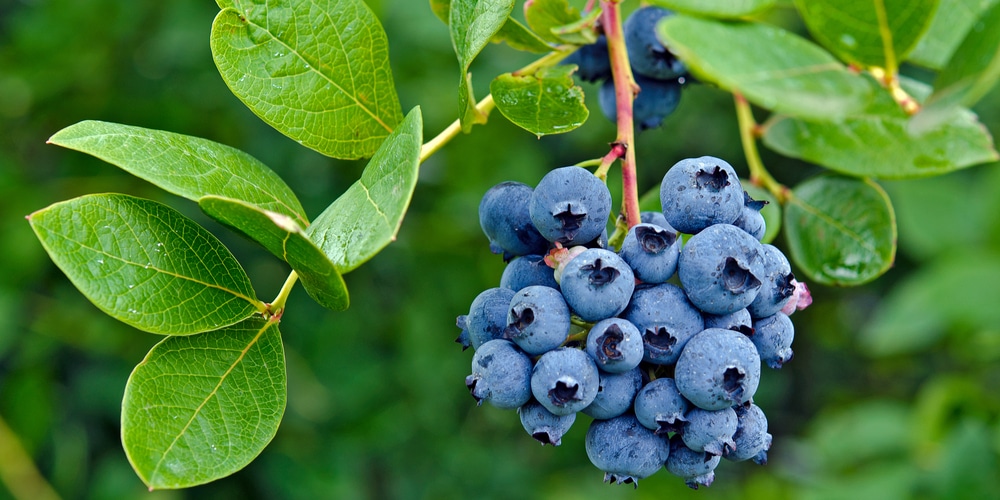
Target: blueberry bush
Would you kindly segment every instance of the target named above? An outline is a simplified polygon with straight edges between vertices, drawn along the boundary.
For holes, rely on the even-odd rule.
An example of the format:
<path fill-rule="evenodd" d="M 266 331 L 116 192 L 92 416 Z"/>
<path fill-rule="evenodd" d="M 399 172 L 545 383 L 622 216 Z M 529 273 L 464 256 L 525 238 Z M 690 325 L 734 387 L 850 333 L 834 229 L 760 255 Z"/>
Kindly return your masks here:
<path fill-rule="evenodd" d="M 732 463 L 712 488 L 737 497 L 774 494 L 911 496 L 990 495 L 1000 460 L 1000 401 L 991 389 L 1000 355 L 996 339 L 1000 182 L 993 164 L 1000 57 L 1000 4 L 983 0 L 786 1 L 592 0 L 269 1 L 218 0 L 216 11 L 188 2 L 164 6 L 0 5 L 0 59 L 16 69 L 0 78 L 0 115 L 11 124 L 4 146 L 4 218 L 28 217 L 3 227 L 9 270 L 0 304 L 11 335 L 0 336 L 0 416 L 0 478 L 13 497 L 133 495 L 135 483 L 151 490 L 192 488 L 193 495 L 425 497 L 502 496 L 591 491 L 578 476 L 627 482 L 643 478 L 642 496 L 675 489 L 660 468 L 704 486 L 722 457 L 763 462 L 774 437 L 768 468 Z M 717 341 L 749 354 L 744 364 L 780 368 L 790 360 L 791 326 L 780 305 L 751 305 L 764 282 L 790 282 L 791 274 L 812 287 L 815 304 L 795 317 L 796 360 L 724 403 L 691 403 L 668 420 L 648 391 L 675 378 L 681 407 L 729 384 L 693 389 L 688 358 L 722 356 Z M 686 253 L 744 237 L 789 259 L 773 272 L 721 257 L 728 295 L 698 289 L 712 279 Z M 701 321 L 689 336 L 699 350 L 664 349 L 656 325 L 647 330 L 640 315 L 655 316 L 668 295 L 686 303 Z M 706 159 L 713 165 L 692 171 L 697 186 L 726 193 L 707 205 L 668 193 L 670 167 Z M 623 286 L 595 299 L 565 272 Z M 676 264 L 643 263 L 637 245 L 675 251 Z M 528 450 L 502 437 L 525 432 L 558 450 Z M 474 355 L 463 395 L 469 360 L 453 343 L 455 314 Z M 55 268 L 23 244 L 28 225 Z M 748 320 L 731 324 L 718 318 L 749 306 Z M 635 337 L 626 367 L 611 361 Z M 133 90 L 154 81 L 163 101 Z M 37 139 L 84 155 L 31 145 Z M 472 412 L 478 399 L 501 409 Z M 298 284 L 312 300 L 289 299 Z M 568 260 L 574 245 L 593 247 Z M 789 299 L 775 284 L 772 302 Z"/>

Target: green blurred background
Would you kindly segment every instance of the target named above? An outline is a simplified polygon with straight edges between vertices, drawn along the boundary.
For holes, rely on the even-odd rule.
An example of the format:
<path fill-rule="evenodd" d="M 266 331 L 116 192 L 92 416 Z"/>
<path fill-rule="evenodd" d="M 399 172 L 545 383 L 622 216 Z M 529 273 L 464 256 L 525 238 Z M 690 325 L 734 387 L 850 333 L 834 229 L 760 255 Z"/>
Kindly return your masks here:
<path fill-rule="evenodd" d="M 288 366 L 288 406 L 278 434 L 257 460 L 235 475 L 192 490 L 148 492 L 129 467 L 118 438 L 120 401 L 129 372 L 159 338 L 122 325 L 91 306 L 48 259 L 23 217 L 56 201 L 92 192 L 123 192 L 165 201 L 207 226 L 234 249 L 264 300 L 276 295 L 289 269 L 265 252 L 202 216 L 194 204 L 172 197 L 96 159 L 44 144 L 47 136 L 84 118 L 105 120 L 201 136 L 246 150 L 280 173 L 315 217 L 359 176 L 364 163 L 335 161 L 303 148 L 263 124 L 228 91 L 213 65 L 207 37 L 217 8 L 211 0 L 135 1 L 105 0 L 0 0 L 0 414 L 51 486 L 64 498 L 698 498 L 1000 498 L 1000 170 L 991 164 L 928 180 L 884 183 L 897 208 L 900 248 L 895 267 L 871 285 L 846 290 L 813 286 L 815 305 L 796 315 L 795 359 L 780 371 L 765 370 L 756 402 L 766 411 L 774 441 L 768 466 L 722 462 L 714 486 L 694 492 L 664 471 L 641 482 L 640 488 L 607 486 L 586 458 L 582 441 L 589 419 L 581 417 L 558 448 L 542 448 L 522 430 L 515 412 L 475 406 L 463 383 L 472 356 L 455 345 L 455 319 L 481 290 L 497 285 L 503 263 L 489 252 L 475 213 L 481 193 L 503 179 L 534 184 L 548 169 L 603 155 L 615 129 L 596 111 L 596 87 L 585 86 L 594 113 L 586 125 L 570 134 L 537 139 L 497 115 L 470 135 L 457 138 L 422 166 L 419 185 L 397 241 L 366 265 L 346 277 L 353 303 L 347 312 L 333 313 L 316 306 L 300 289 L 294 292 L 282 323 Z M 423 0 L 368 0 L 389 34 L 393 72 L 404 111 L 421 104 L 428 140 L 456 117 L 456 65 L 447 32 Z M 663 128 L 640 135 L 637 147 L 641 189 L 655 186 L 665 170 L 680 158 L 709 154 L 725 158 L 746 175 L 730 95 L 693 85 Z M 472 67 L 477 91 L 484 96 L 491 76 L 525 65 L 531 58 L 502 45 L 489 47 Z M 781 181 L 792 186 L 820 169 L 763 151 L 765 162 Z M 1000 98 L 995 91 L 976 107 L 986 127 L 1000 134 Z M 9 434 L 1 434 L 0 463 L 7 474 L 18 465 Z M 0 483 L 0 500 L 30 485 L 6 474 Z M 802 32 L 793 11 L 782 8 L 770 19 Z M 906 72 L 927 80 L 928 73 L 905 67 Z"/>

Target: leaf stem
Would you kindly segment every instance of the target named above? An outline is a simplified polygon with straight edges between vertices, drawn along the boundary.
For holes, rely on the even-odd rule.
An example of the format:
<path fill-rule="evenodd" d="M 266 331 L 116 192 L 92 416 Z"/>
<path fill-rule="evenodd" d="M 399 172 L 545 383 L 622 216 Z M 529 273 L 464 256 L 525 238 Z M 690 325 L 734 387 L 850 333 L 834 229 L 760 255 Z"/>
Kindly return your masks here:
<path fill-rule="evenodd" d="M 462 131 L 460 120 L 456 120 L 436 136 L 421 147 L 419 158 L 419 162 L 422 163 L 428 158 L 435 153 Z M 485 115 L 489 115 L 495 106 L 492 94 L 489 94 L 476 104 L 476 108 Z"/>
<path fill-rule="evenodd" d="M 267 311 L 267 316 L 276 316 L 280 318 L 284 311 L 285 305 L 288 298 L 298 279 L 298 274 L 293 270 L 288 276 L 277 296 L 269 305 Z"/>
<path fill-rule="evenodd" d="M 634 143 L 633 101 L 639 90 L 630 67 L 622 26 L 619 0 L 601 0 L 601 21 L 607 40 L 616 98 L 617 126 L 617 137 L 611 150 L 605 158 L 613 162 L 616 156 L 622 159 L 622 172 L 623 188 L 622 211 L 625 215 L 626 226 L 630 228 L 640 222 L 636 167 L 636 159 Z M 606 167 L 602 173 L 606 174 Z"/>
<path fill-rule="evenodd" d="M 741 141 L 746 159 L 750 172 L 750 182 L 755 185 L 762 186 L 775 196 L 779 203 L 784 204 L 790 196 L 790 190 L 785 186 L 777 182 L 766 169 L 760 157 L 756 142 L 759 128 L 754 119 L 751 108 L 747 100 L 740 93 L 733 93 L 734 97 Z"/>
<path fill-rule="evenodd" d="M 0 416 L 0 480 L 15 499 L 23 499 L 58 500 L 60 497 L 39 471 L 29 455 L 18 440 L 16 434 Z"/>

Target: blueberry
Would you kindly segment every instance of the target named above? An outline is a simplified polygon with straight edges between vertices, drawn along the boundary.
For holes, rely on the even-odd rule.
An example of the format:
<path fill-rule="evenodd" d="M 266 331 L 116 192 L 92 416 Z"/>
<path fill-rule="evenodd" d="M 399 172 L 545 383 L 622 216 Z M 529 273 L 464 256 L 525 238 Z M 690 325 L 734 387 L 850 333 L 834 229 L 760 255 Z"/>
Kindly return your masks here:
<path fill-rule="evenodd" d="M 707 454 L 703 452 L 692 450 L 685 445 L 680 435 L 674 435 L 670 440 L 669 445 L 670 451 L 664 467 L 671 473 L 683 479 L 690 488 L 697 489 L 701 486 L 710 486 L 714 480 L 714 472 L 720 461 L 721 457 Z"/>
<path fill-rule="evenodd" d="M 559 285 L 554 278 L 554 269 L 545 264 L 543 255 L 526 255 L 514 259 L 507 264 L 501 276 L 500 287 L 517 291 L 528 286 L 539 285 L 559 289 Z"/>
<path fill-rule="evenodd" d="M 467 324 L 468 315 L 461 315 L 456 318 L 456 325 L 461 331 L 460 335 L 454 340 L 461 345 L 463 351 L 471 347 L 471 338 L 468 331 Z"/>
<path fill-rule="evenodd" d="M 792 298 L 795 291 L 794 278 L 788 260 L 778 248 L 768 244 L 762 244 L 763 263 L 761 280 L 762 284 L 757 296 L 747 307 L 752 317 L 759 318 L 770 316 L 780 311 Z"/>
<path fill-rule="evenodd" d="M 560 283 L 562 293 L 566 301 L 575 313 L 585 321 L 597 321 L 614 316 L 622 312 L 627 305 L 635 287 L 634 273 L 624 260 L 612 251 L 594 248 L 586 250 L 572 259 L 562 271 Z"/>
<path fill-rule="evenodd" d="M 660 20 L 667 16 L 672 15 L 671 11 L 662 8 L 649 6 L 641 8 L 635 11 L 626 19 L 623 28 L 629 58 L 634 72 L 647 77 L 661 79 L 670 79 L 682 76 L 686 71 L 686 66 L 656 37 L 655 26 Z"/>
<path fill-rule="evenodd" d="M 465 318 L 465 327 L 470 345 L 476 349 L 489 340 L 502 338 L 507 324 L 507 316 L 510 303 L 515 294 L 513 290 L 502 288 L 492 288 L 484 291 L 475 298 L 470 308 L 469 314 Z"/>
<path fill-rule="evenodd" d="M 605 482 L 632 483 L 645 478 L 659 471 L 668 459 L 670 449 L 666 441 L 641 425 L 633 415 L 626 414 L 607 420 L 594 420 L 588 429 L 585 440 L 585 446 L 588 457 L 597 468 L 605 472 Z"/>
<path fill-rule="evenodd" d="M 538 360 L 531 374 L 531 392 L 543 406 L 555 415 L 567 415 L 581 410 L 593 402 L 599 389 L 599 377 L 598 370 L 592 359 L 583 351 L 573 348 L 562 347 L 543 354 Z"/>
<path fill-rule="evenodd" d="M 495 185 L 487 191 L 480 202 L 479 211 L 480 226 L 490 241 L 490 248 L 493 253 L 504 253 L 508 256 L 546 253 L 549 245 L 532 223 L 528 208 L 528 204 L 533 191 L 531 187 L 519 182 L 508 181 Z"/>
<path fill-rule="evenodd" d="M 773 369 L 780 369 L 784 364 L 792 359 L 793 353 L 791 347 L 794 337 L 794 327 L 790 318 L 783 313 L 779 312 L 771 316 L 754 320 L 755 334 L 751 339 L 756 347 L 763 362 Z"/>
<path fill-rule="evenodd" d="M 515 409 L 525 404 L 531 397 L 530 381 L 532 374 L 532 363 L 530 358 L 510 341 L 496 338 L 483 344 L 476 351 L 472 360 L 472 374 L 466 377 L 466 386 L 480 406 L 484 400 L 499 409 Z"/>
<path fill-rule="evenodd" d="M 709 455 L 720 456 L 725 452 L 735 449 L 734 435 L 737 430 L 737 413 L 731 408 L 725 408 L 718 410 L 710 411 L 697 408 L 692 408 L 686 415 L 687 421 L 681 433 L 683 441 L 688 448 L 697 451 L 703 451 Z"/>
<path fill-rule="evenodd" d="M 763 411 L 756 405 L 751 403 L 734 407 L 738 420 L 737 429 L 734 435 L 735 449 L 725 451 L 722 457 L 732 461 L 742 461 L 751 459 L 756 463 L 762 465 L 767 463 L 767 453 L 772 443 L 772 436 L 767 431 L 767 420 Z"/>
<path fill-rule="evenodd" d="M 647 283 L 664 283 L 675 273 L 681 246 L 681 242 L 676 231 L 666 229 L 653 224 L 641 223 L 631 228 L 623 241 L 619 254 L 622 258 L 632 269 L 636 277 L 640 280 Z"/>
<path fill-rule="evenodd" d="M 644 211 L 640 213 L 640 219 L 641 223 L 653 224 L 672 232 L 677 233 L 677 230 L 672 227 L 668 222 L 661 211 Z"/>
<path fill-rule="evenodd" d="M 758 386 L 760 378 L 761 360 L 753 343 L 743 334 L 730 330 L 713 328 L 705 330 L 691 338 L 681 353 L 675 367 L 675 380 L 679 392 L 694 405 L 705 410 L 719 410 L 750 401 Z"/>
<path fill-rule="evenodd" d="M 694 234 L 714 224 L 730 224 L 736 220 L 743 207 L 744 193 L 734 169 L 726 162 L 716 157 L 704 156 L 697 158 L 690 158 L 679 161 L 666 172 L 662 181 L 660 194 L 662 210 L 666 219 L 674 228 L 683 233 Z"/>
<path fill-rule="evenodd" d="M 570 311 L 559 291 L 545 286 L 535 285 L 520 289 L 510 300 L 504 337 L 510 339 L 526 352 L 532 355 L 538 355 L 560 346 L 568 338 L 570 327 Z"/>
<path fill-rule="evenodd" d="M 750 305 L 757 296 L 761 288 L 764 275 L 763 249 L 760 243 L 747 233 L 729 224 L 716 224 L 689 238 L 681 251 L 678 266 L 678 277 L 692 303 L 704 312 L 719 315 L 729 314 Z"/>
<path fill-rule="evenodd" d="M 689 301 L 683 290 L 673 284 L 665 283 L 649 286 L 641 286 L 636 289 L 629 304 L 621 316 L 636 326 L 642 334 L 644 345 L 644 361 L 656 364 L 672 364 L 676 362 L 685 344 L 695 335 L 704 329 L 702 315 Z"/>
<path fill-rule="evenodd" d="M 583 45 L 563 60 L 560 64 L 575 64 L 578 68 L 575 74 L 583 81 L 592 82 L 611 78 L 612 74 L 606 36 L 600 35 L 593 44 Z"/>
<path fill-rule="evenodd" d="M 536 401 L 530 401 L 518 409 L 519 416 L 523 427 L 529 434 L 543 445 L 550 444 L 558 447 L 561 443 L 561 437 L 567 432 L 574 422 L 576 417 L 576 413 L 560 416 L 554 415 Z"/>
<path fill-rule="evenodd" d="M 639 131 L 658 128 L 667 117 L 675 111 L 679 103 L 681 94 L 681 84 L 675 80 L 660 80 L 645 77 L 639 74 L 634 74 L 635 81 L 641 90 L 636 96 L 633 102 L 633 120 Z M 617 106 L 613 80 L 606 80 L 599 89 L 598 100 L 602 111 L 611 122 L 617 122 Z"/>
<path fill-rule="evenodd" d="M 599 369 L 611 373 L 622 373 L 637 367 L 642 360 L 644 351 L 643 341 L 638 329 L 631 323 L 624 319 L 618 318 L 610 318 L 600 321 L 591 327 L 587 337 L 586 351 L 594 360 Z"/>
<path fill-rule="evenodd" d="M 686 414 L 689 410 L 691 405 L 678 391 L 674 379 L 663 377 L 651 381 L 641 388 L 635 399 L 634 407 L 636 415 L 642 425 L 660 435 L 665 435 L 672 432 L 679 432 L 687 420 Z"/>
<path fill-rule="evenodd" d="M 609 373 L 599 370 L 599 387 L 597 395 L 592 403 L 581 411 L 585 414 L 596 419 L 610 419 L 623 414 L 631 409 L 636 395 L 642 385 L 642 374 L 640 368 L 637 367 L 623 373 Z"/>
<path fill-rule="evenodd" d="M 580 167 L 570 166 L 555 169 L 547 173 L 540 181 L 531 196 L 529 207 L 530 217 L 539 232 L 549 241 L 558 242 L 567 247 L 587 243 L 598 238 L 605 229 L 611 210 L 611 195 L 606 185 L 589 171 Z"/>
<path fill-rule="evenodd" d="M 760 211 L 768 202 L 761 200 L 753 200 L 748 193 L 744 190 L 744 205 L 739 215 L 733 223 L 736 226 L 750 234 L 759 241 L 762 240 L 766 232 L 766 223 Z"/>
<path fill-rule="evenodd" d="M 720 328 L 727 329 L 739 332 L 749 337 L 754 333 L 751 316 L 748 310 L 744 308 L 729 314 L 719 315 L 707 314 L 703 314 L 705 328 Z"/>

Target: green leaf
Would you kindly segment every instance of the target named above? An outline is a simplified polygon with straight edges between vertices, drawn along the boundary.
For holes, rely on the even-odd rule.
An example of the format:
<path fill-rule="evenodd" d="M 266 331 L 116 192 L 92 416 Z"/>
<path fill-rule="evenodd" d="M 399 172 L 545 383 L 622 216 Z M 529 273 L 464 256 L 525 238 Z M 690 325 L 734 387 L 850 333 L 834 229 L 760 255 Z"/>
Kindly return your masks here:
<path fill-rule="evenodd" d="M 250 237 L 261 244 L 272 253 L 287 262 L 298 275 L 304 287 L 311 297 L 325 307 L 337 311 L 346 309 L 350 303 L 345 283 L 334 265 L 318 247 L 310 240 L 296 220 L 281 214 L 264 210 L 237 200 L 208 196 L 200 199 L 199 204 L 204 211 L 217 220 L 235 227 L 241 228 Z"/>
<path fill-rule="evenodd" d="M 407 116 L 397 129 L 386 140 L 367 165 L 360 179 L 326 209 L 307 230 L 307 234 L 326 254 L 340 272 L 345 273 L 351 271 L 375 255 L 395 238 L 410 201 L 417 179 L 422 136 L 422 119 L 420 108 L 416 107 Z"/>
<path fill-rule="evenodd" d="M 939 6 L 935 13 L 928 30 L 910 54 L 909 61 L 933 69 L 941 69 L 953 55 L 956 49 L 984 10 L 995 4 L 998 0 L 940 0 Z"/>
<path fill-rule="evenodd" d="M 776 5 L 777 0 L 652 0 L 651 3 L 680 12 L 708 17 L 731 19 L 740 18 L 759 13 L 772 8 Z"/>
<path fill-rule="evenodd" d="M 554 49 L 537 35 L 515 19 L 510 17 L 500 30 L 493 38 L 492 42 L 505 42 L 512 48 L 518 50 L 536 53 L 548 53 Z"/>
<path fill-rule="evenodd" d="M 760 212 L 764 218 L 766 230 L 761 242 L 764 243 L 771 243 L 777 236 L 781 229 L 782 215 L 781 206 L 773 195 L 765 189 L 752 184 L 747 180 L 741 180 L 742 187 L 755 200 L 760 200 L 769 202 Z"/>
<path fill-rule="evenodd" d="M 896 248 L 896 226 L 894 213 L 890 201 L 882 188 L 872 181 L 832 175 L 824 175 L 806 181 L 795 188 L 785 208 L 784 226 L 792 258 L 811 280 L 830 285 L 853 286 L 870 281 L 884 273 L 893 264 Z"/>
<path fill-rule="evenodd" d="M 763 140 L 768 147 L 785 155 L 810 161 L 849 175 L 870 176 L 889 179 L 921 177 L 941 174 L 998 159 L 990 134 L 978 121 L 974 114 L 966 110 L 959 110 L 946 122 L 933 129 L 914 135 L 909 128 L 909 116 L 902 110 L 885 89 L 872 84 L 876 97 L 864 112 L 847 118 L 839 122 L 818 122 L 782 117 L 769 122 L 765 129 Z"/>
<path fill-rule="evenodd" d="M 912 127 L 919 131 L 931 128 L 949 119 L 963 106 L 972 106 L 992 88 L 1000 77 L 1000 3 L 984 13 L 934 82 L 934 92 L 928 99 L 919 113 L 913 117 Z"/>
<path fill-rule="evenodd" d="M 370 156 L 401 119 L 402 115 L 391 72 L 387 39 L 379 21 L 362 0 L 288 0 L 262 4 L 257 2 L 241 2 L 239 9 L 225 9 L 216 17 L 211 34 L 211 47 L 216 65 L 230 89 L 258 116 L 285 135 L 323 154 L 338 158 L 350 159 Z"/>
<path fill-rule="evenodd" d="M 513 123 L 538 136 L 568 132 L 582 125 L 587 119 L 589 112 L 584 102 L 584 94 L 582 88 L 576 86 L 572 74 L 575 68 L 571 66 L 557 66 L 540 71 L 537 75 L 515 76 L 510 73 L 503 74 L 494 79 L 490 87 L 498 110 Z"/>
<path fill-rule="evenodd" d="M 278 213 L 293 218 L 301 225 L 309 224 L 304 210 L 292 191 L 277 174 L 255 158 L 237 149 L 201 138 L 157 130 L 97 121 L 83 121 L 60 130 L 49 139 L 49 143 L 89 154 L 121 168 L 170 192 L 194 201 L 206 196 L 218 196 L 238 200 L 260 209 Z"/>
<path fill-rule="evenodd" d="M 186 335 L 218 329 L 243 320 L 264 309 L 263 303 L 256 299 L 249 279 L 240 265 L 224 245 L 205 229 L 168 206 L 152 201 L 119 194 L 101 194 L 85 196 L 55 204 L 31 214 L 28 219 L 37 236 L 54 262 L 86 297 L 105 313 L 136 328 L 156 334 Z"/>
<path fill-rule="evenodd" d="M 277 322 L 255 317 L 217 332 L 185 337 L 168 337 L 153 347 L 129 377 L 122 404 L 122 442 L 128 458 L 139 477 L 150 489 L 181 488 L 203 484 L 229 475 L 243 468 L 257 456 L 275 435 L 285 408 L 287 391 L 284 353 Z"/>
<path fill-rule="evenodd" d="M 844 61 L 866 67 L 882 67 L 894 72 L 913 48 L 929 26 L 939 0 L 870 0 L 845 2 L 840 0 L 795 0 L 795 4 L 816 40 Z"/>
<path fill-rule="evenodd" d="M 823 49 L 800 37 L 777 27 L 756 23 L 729 23 L 678 15 L 674 15 L 657 25 L 658 34 L 701 80 L 715 83 L 727 91 L 740 93 L 753 103 L 773 111 L 790 115 L 828 120 L 838 119 L 863 109 L 870 98 L 870 87 L 863 77 L 849 71 Z"/>
<path fill-rule="evenodd" d="M 579 22 L 581 18 L 580 12 L 575 8 L 569 5 L 568 0 L 527 0 L 525 4 L 525 19 L 529 27 L 537 33 L 542 39 L 554 43 L 569 43 L 581 45 L 595 42 L 592 34 L 588 37 L 584 32 L 556 33 L 559 28 Z"/>
<path fill-rule="evenodd" d="M 864 352 L 877 356 L 916 352 L 929 347 L 946 334 L 974 329 L 991 330 L 1000 322 L 1000 308 L 996 308 L 996 298 L 1000 296 L 1000 255 L 953 251 L 942 258 L 932 261 L 931 265 L 907 277 L 905 281 L 894 287 L 875 311 L 873 318 L 862 331 L 861 340 L 865 347 Z"/>
<path fill-rule="evenodd" d="M 507 20 L 514 7 L 514 0 L 453 0 L 450 5 L 449 18 L 449 27 L 452 43 L 459 61 L 460 69 L 459 96 L 459 114 L 463 130 L 468 132 L 474 124 L 486 123 L 486 115 L 475 108 L 476 101 L 473 90 L 469 68 L 473 60 L 499 31 Z"/>
<path fill-rule="evenodd" d="M 451 0 L 429 0 L 431 10 L 439 19 L 447 25 L 449 21 L 449 13 Z"/>

